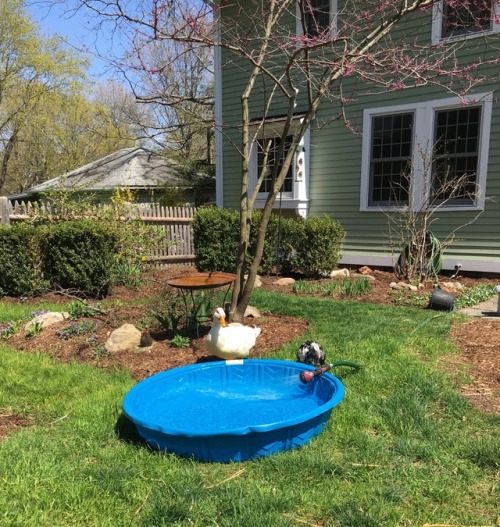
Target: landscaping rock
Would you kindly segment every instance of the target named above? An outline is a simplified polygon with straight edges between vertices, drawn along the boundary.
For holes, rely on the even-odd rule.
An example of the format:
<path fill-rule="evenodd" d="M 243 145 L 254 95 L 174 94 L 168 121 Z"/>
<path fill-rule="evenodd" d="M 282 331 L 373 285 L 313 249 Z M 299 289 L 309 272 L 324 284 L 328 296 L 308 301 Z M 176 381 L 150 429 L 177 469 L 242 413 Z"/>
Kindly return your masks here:
<path fill-rule="evenodd" d="M 258 288 L 262 287 L 262 283 L 261 278 L 259 275 L 256 275 L 256 276 L 254 284 L 254 288 Z M 246 283 L 247 278 L 248 280 L 248 275 L 246 275 L 245 274 L 244 279 Z"/>
<path fill-rule="evenodd" d="M 355 273 L 351 273 L 350 277 L 353 278 L 362 279 L 366 279 L 370 281 L 376 281 L 376 278 L 373 276 L 368 274 L 364 274 L 357 272 L 353 272 Z"/>
<path fill-rule="evenodd" d="M 449 292 L 453 292 L 462 291 L 464 290 L 464 285 L 459 282 L 442 282 L 441 284 L 441 288 L 444 289 Z"/>
<path fill-rule="evenodd" d="M 129 349 L 135 349 L 140 345 L 141 339 L 141 331 L 131 324 L 125 324 L 113 331 L 105 343 L 104 346 L 108 351 L 113 352 L 123 351 Z"/>
<path fill-rule="evenodd" d="M 284 277 L 286 278 L 281 278 L 274 282 L 275 285 L 281 286 L 285 286 L 292 285 L 295 283 L 295 279 L 291 278 L 288 278 Z"/>
<path fill-rule="evenodd" d="M 38 324 L 43 328 L 47 327 L 52 325 L 63 321 L 69 319 L 70 315 L 66 312 L 48 312 L 39 315 L 30 320 L 25 326 L 25 330 L 29 331 L 33 328 Z"/>
<path fill-rule="evenodd" d="M 254 307 L 250 306 L 247 306 L 246 311 L 245 309 L 244 317 L 248 317 L 259 318 L 262 316 L 258 309 Z"/>
<path fill-rule="evenodd" d="M 341 278 L 341 279 L 350 277 L 350 273 L 348 269 L 344 268 L 345 269 L 332 270 L 329 275 L 330 278 Z"/>
<path fill-rule="evenodd" d="M 364 266 L 359 269 L 358 268 L 358 273 L 362 274 L 363 275 L 369 275 L 373 273 L 372 269 L 367 266 Z"/>
<path fill-rule="evenodd" d="M 413 291 L 418 291 L 418 287 L 408 283 L 404 282 L 398 282 L 398 284 L 396 285 L 400 286 L 401 289 L 405 289 Z"/>
<path fill-rule="evenodd" d="M 391 282 L 389 286 L 391 289 L 396 290 L 407 290 L 415 292 L 425 290 L 425 284 L 420 283 L 418 286 L 401 281 L 399 282 Z"/>

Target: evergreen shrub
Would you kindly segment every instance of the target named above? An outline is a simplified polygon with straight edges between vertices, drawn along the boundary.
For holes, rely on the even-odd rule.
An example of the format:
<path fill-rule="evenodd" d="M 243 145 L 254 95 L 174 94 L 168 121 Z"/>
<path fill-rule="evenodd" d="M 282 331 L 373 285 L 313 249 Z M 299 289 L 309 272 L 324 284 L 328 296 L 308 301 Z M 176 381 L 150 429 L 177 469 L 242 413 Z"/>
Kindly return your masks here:
<path fill-rule="evenodd" d="M 236 256 L 238 248 L 239 215 L 226 209 L 211 207 L 198 209 L 194 216 L 192 225 L 195 251 L 195 264 L 198 271 L 203 272 L 217 271 L 234 273 L 236 264 Z"/>
<path fill-rule="evenodd" d="M 65 289 L 73 289 L 92 297 L 102 298 L 110 292 L 112 287 L 117 239 L 116 234 L 103 223 L 89 220 L 59 222 L 46 227 L 45 235 L 40 239 L 43 257 L 43 272 L 53 287 L 57 287 Z"/>
<path fill-rule="evenodd" d="M 284 274 L 300 272 L 308 276 L 318 276 L 337 267 L 340 259 L 340 251 L 344 235 L 344 230 L 339 222 L 327 216 L 303 219 L 281 218 L 277 215 L 272 215 L 267 230 L 262 261 L 259 272 L 269 274 L 275 266 Z M 197 210 L 193 222 L 193 229 L 196 258 L 196 268 L 200 271 L 212 271 L 235 272 L 239 238 L 239 213 L 219 208 L 211 207 Z M 258 226 L 261 216 L 260 210 L 253 213 L 250 234 L 250 244 L 252 250 L 255 245 Z"/>
<path fill-rule="evenodd" d="M 19 296 L 32 295 L 42 292 L 48 285 L 43 279 L 41 272 L 41 258 L 39 242 L 39 229 L 31 225 L 23 223 L 15 223 L 11 226 L 0 226 L 0 249 L 1 253 L 0 264 L 0 295 Z"/>
<path fill-rule="evenodd" d="M 311 217 L 299 223 L 301 227 L 301 231 L 298 236 L 300 240 L 298 244 L 296 261 L 294 263 L 297 269 L 307 276 L 316 277 L 335 269 L 338 265 L 341 257 L 340 250 L 344 238 L 345 232 L 341 224 L 337 221 L 327 216 Z"/>
<path fill-rule="evenodd" d="M 266 234 L 263 251 L 263 256 L 260 264 L 259 273 L 264 274 L 270 274 L 275 266 L 277 261 L 278 238 L 281 232 L 281 228 L 283 224 L 283 218 L 273 214 L 270 218 L 267 229 Z M 255 211 L 252 216 L 252 220 L 250 240 L 250 245 L 252 254 L 255 247 L 258 230 L 258 225 L 261 219 L 261 211 Z"/>
<path fill-rule="evenodd" d="M 195 263 L 197 270 L 202 272 L 215 271 L 229 272 L 234 273 L 236 266 L 236 259 L 239 243 L 239 212 L 213 207 L 198 209 L 193 220 L 193 230 L 196 259 Z M 273 216 L 269 222 L 261 265 L 259 272 L 266 274 L 270 272 L 275 264 L 278 230 L 278 216 Z M 250 233 L 250 246 L 252 250 L 256 244 L 257 229 L 261 216 L 261 211 L 256 211 L 253 215 Z"/>

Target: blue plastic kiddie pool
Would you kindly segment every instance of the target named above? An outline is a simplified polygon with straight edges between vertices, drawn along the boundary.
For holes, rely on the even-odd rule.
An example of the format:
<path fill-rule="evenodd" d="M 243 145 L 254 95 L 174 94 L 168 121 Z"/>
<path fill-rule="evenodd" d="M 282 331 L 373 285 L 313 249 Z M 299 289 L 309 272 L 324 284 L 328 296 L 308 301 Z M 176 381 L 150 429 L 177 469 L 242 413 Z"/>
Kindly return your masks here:
<path fill-rule="evenodd" d="M 194 458 L 201 461 L 222 462 L 241 461 L 264 456 L 298 447 L 308 442 L 322 431 L 329 419 L 332 409 L 343 400 L 344 387 L 336 377 L 326 373 L 307 383 L 302 383 L 299 377 L 301 372 L 315 369 L 310 366 L 289 361 L 252 359 L 246 360 L 207 362 L 172 369 L 152 376 L 134 386 L 126 395 L 123 402 L 124 413 L 136 426 L 139 434 L 154 448 Z"/>

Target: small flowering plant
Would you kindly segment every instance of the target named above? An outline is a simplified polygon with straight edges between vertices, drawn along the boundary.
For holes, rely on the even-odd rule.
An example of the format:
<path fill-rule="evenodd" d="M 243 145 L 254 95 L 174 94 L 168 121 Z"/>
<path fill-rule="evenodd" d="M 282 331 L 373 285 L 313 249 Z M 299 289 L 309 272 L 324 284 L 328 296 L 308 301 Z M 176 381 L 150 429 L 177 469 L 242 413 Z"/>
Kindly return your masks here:
<path fill-rule="evenodd" d="M 99 338 L 97 334 L 91 334 L 87 339 L 87 343 L 91 346 L 93 350 L 93 354 L 95 358 L 108 357 L 110 354 L 109 350 L 107 350 L 103 344 L 99 344 Z"/>
<path fill-rule="evenodd" d="M 31 312 L 30 317 L 32 319 L 44 314 L 46 314 L 48 311 L 44 309 L 42 309 L 40 310 Z"/>
<path fill-rule="evenodd" d="M 93 321 L 78 322 L 71 322 L 70 325 L 60 329 L 56 333 L 57 336 L 65 340 L 69 340 L 71 338 L 82 334 L 95 332 L 97 328 L 97 323 Z"/>
<path fill-rule="evenodd" d="M 0 325 L 0 339 L 5 340 L 7 340 L 16 334 L 19 329 L 21 323 L 17 322 L 11 322 L 13 321 Z"/>

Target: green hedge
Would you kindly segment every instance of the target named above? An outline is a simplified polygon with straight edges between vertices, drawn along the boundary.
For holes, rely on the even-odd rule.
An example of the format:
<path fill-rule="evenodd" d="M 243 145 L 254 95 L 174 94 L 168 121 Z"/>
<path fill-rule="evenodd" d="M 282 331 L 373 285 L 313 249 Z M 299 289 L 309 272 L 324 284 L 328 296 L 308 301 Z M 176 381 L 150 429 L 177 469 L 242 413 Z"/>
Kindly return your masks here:
<path fill-rule="evenodd" d="M 0 226 L 0 249 L 2 256 L 0 260 L 0 296 L 33 296 L 51 288 L 70 289 L 87 296 L 102 298 L 109 293 L 117 275 L 118 265 L 124 254 L 118 254 L 120 248 L 118 242 L 120 235 L 113 226 L 103 221 L 77 220 L 44 225 L 35 225 L 24 223 L 16 223 L 11 226 Z"/>
<path fill-rule="evenodd" d="M 41 256 L 39 244 L 39 229 L 31 225 L 20 223 L 16 223 L 11 226 L 0 226 L 0 248 L 1 252 L 0 265 L 0 296 L 22 296 L 36 294 L 44 290 L 48 284 L 43 280 L 41 272 Z"/>
<path fill-rule="evenodd" d="M 296 268 L 301 270 L 308 276 L 319 276 L 332 270 L 337 267 L 341 257 L 340 250 L 344 237 L 345 232 L 340 223 L 326 216 L 320 217 L 311 217 L 302 222 L 298 222 L 300 226 L 300 231 L 298 235 L 298 241 L 297 259 L 294 263 Z"/>
<path fill-rule="evenodd" d="M 300 272 L 308 276 L 318 276 L 337 267 L 340 260 L 340 250 L 344 235 L 344 230 L 339 222 L 326 216 L 301 219 L 281 218 L 273 213 L 268 226 L 261 265 L 259 272 L 267 275 L 275 266 L 284 274 Z M 198 210 L 193 220 L 193 229 L 196 258 L 196 266 L 199 271 L 212 271 L 235 272 L 239 238 L 239 213 L 213 207 Z M 255 244 L 258 224 L 261 217 L 260 211 L 255 211 L 252 218 L 250 241 L 251 246 Z"/>
<path fill-rule="evenodd" d="M 236 257 L 239 245 L 239 213 L 212 207 L 198 210 L 193 219 L 193 230 L 196 259 L 195 264 L 198 271 L 213 271 L 234 272 L 236 265 Z M 269 273 L 275 264 L 278 232 L 278 217 L 273 216 L 269 222 L 260 272 Z M 250 239 L 251 247 L 256 243 L 257 226 L 262 214 L 258 211 L 253 214 Z"/>
<path fill-rule="evenodd" d="M 198 210 L 194 216 L 192 225 L 195 251 L 196 258 L 195 263 L 197 269 L 202 272 L 211 271 L 234 272 L 236 265 L 236 256 L 238 248 L 239 216 L 225 209 L 210 207 Z"/>
<path fill-rule="evenodd" d="M 57 287 L 65 289 L 75 289 L 89 296 L 102 298 L 110 292 L 112 286 L 117 240 L 116 235 L 101 222 L 87 220 L 63 222 L 45 227 L 44 236 L 39 239 L 43 256 L 42 271 L 53 287 Z"/>

